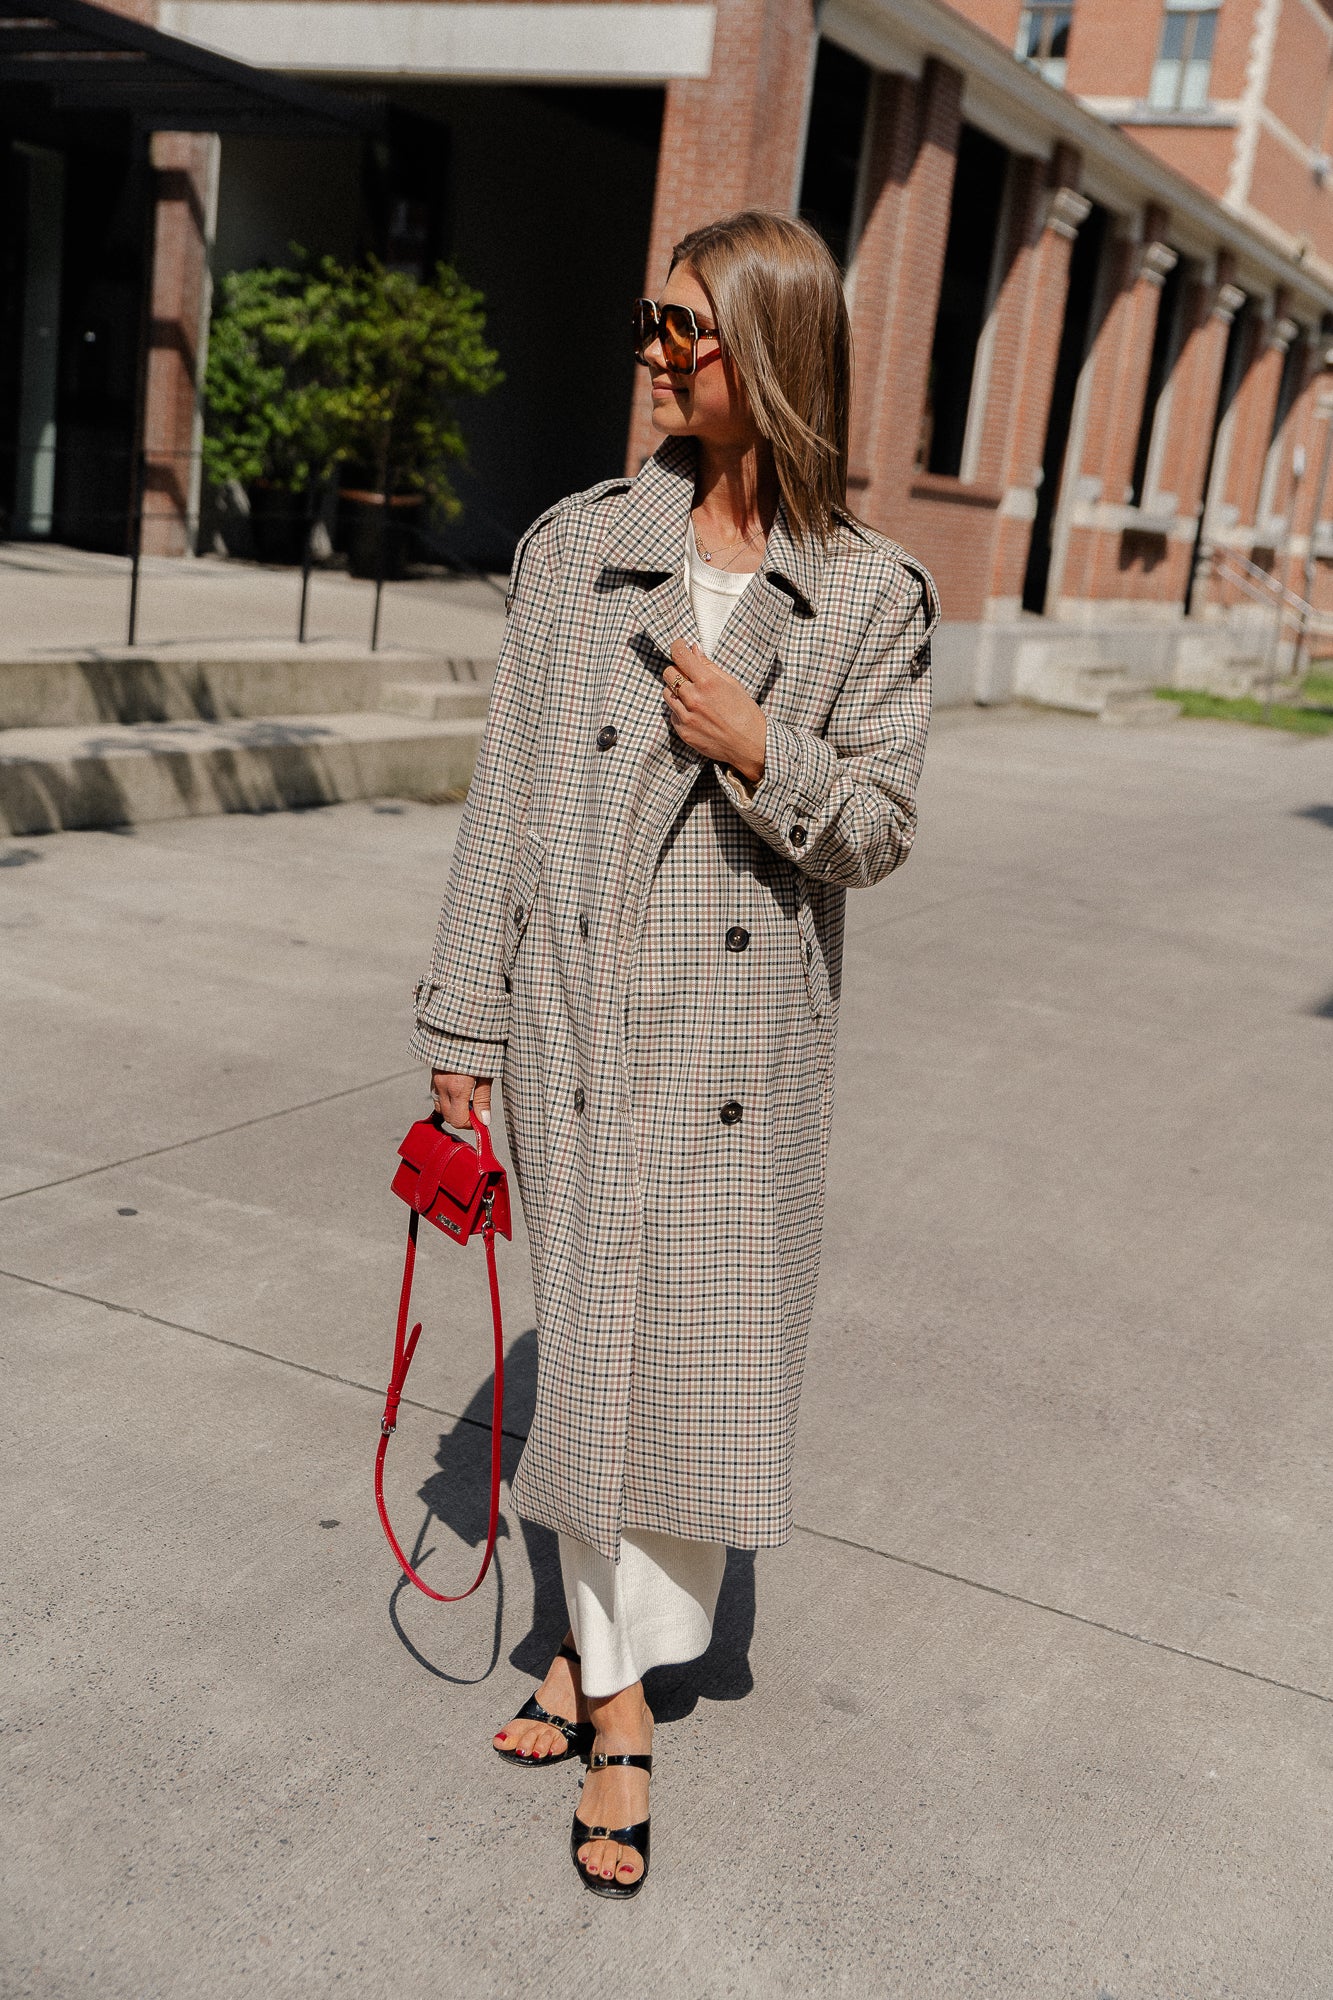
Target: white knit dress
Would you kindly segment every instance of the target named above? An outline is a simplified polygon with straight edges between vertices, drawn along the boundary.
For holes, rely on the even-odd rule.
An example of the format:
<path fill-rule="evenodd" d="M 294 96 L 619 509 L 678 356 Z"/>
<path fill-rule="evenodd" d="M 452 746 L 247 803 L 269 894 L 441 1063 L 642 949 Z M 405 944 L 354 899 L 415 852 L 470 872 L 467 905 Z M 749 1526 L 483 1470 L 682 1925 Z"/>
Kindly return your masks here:
<path fill-rule="evenodd" d="M 601 1699 L 635 1683 L 652 1667 L 695 1659 L 707 1649 L 725 1564 L 725 1546 L 640 1530 L 623 1530 L 620 1539 L 621 1557 L 617 1565 L 588 1545 L 562 1533 L 559 1537 L 560 1558 L 571 1629 L 580 1658 L 583 1691 Z M 685 581 L 704 653 L 712 656 L 725 624 L 754 575 L 714 569 L 699 556 L 691 522 L 687 537 Z"/>

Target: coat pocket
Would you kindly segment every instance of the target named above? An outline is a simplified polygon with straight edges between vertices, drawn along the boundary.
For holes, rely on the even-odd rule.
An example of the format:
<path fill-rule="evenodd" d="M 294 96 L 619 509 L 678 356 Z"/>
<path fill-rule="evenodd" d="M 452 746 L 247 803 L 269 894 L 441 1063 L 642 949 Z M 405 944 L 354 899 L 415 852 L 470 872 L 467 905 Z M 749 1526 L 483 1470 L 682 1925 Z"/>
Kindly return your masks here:
<path fill-rule="evenodd" d="M 831 997 L 827 966 L 812 909 L 805 895 L 800 898 L 797 914 L 797 938 L 807 998 L 812 1016 L 821 1021 L 828 1012 Z"/>
<path fill-rule="evenodd" d="M 540 840 L 528 840 L 521 849 L 511 882 L 501 959 L 501 970 L 507 978 L 513 967 L 520 944 L 531 920 L 534 904 L 538 895 L 544 850 Z"/>

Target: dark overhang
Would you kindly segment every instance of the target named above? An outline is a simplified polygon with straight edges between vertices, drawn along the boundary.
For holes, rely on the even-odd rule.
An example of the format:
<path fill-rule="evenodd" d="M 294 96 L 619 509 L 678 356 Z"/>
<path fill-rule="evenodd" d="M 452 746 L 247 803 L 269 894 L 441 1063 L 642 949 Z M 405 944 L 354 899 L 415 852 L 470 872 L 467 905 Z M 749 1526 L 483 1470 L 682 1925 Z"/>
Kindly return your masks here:
<path fill-rule="evenodd" d="M 82 116 L 126 118 L 139 131 L 264 132 L 280 137 L 379 133 L 384 112 L 376 101 L 290 79 L 204 49 L 85 0 L 0 0 L 0 123 L 10 114 L 43 113 L 65 120 Z"/>

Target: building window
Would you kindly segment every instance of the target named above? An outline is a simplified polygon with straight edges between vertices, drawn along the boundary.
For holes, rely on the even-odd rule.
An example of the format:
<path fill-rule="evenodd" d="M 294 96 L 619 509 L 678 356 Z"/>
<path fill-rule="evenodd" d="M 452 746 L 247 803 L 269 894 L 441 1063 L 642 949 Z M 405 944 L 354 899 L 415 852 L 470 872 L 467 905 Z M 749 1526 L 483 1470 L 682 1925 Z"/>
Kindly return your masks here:
<path fill-rule="evenodd" d="M 1021 13 L 1015 55 L 1035 68 L 1046 80 L 1059 86 L 1064 86 L 1073 10 L 1069 0 L 1057 0 L 1057 4 L 1044 3 L 1025 7 Z"/>
<path fill-rule="evenodd" d="M 1147 103 L 1158 109 L 1185 111 L 1204 109 L 1208 104 L 1210 75 L 1218 10 L 1211 0 L 1171 0 L 1164 14 L 1159 55 L 1152 71 Z"/>
<path fill-rule="evenodd" d="M 855 246 L 853 241 L 861 160 L 870 94 L 871 71 L 864 62 L 826 39 L 819 42 L 807 129 L 805 156 L 798 213 L 819 230 L 845 272 Z"/>

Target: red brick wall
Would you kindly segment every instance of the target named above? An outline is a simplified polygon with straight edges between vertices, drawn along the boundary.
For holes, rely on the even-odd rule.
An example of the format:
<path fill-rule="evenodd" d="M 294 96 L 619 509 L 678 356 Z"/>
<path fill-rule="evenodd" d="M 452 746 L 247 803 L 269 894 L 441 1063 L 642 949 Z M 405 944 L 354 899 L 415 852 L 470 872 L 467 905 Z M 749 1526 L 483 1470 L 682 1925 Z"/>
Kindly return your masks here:
<path fill-rule="evenodd" d="M 981 616 L 989 571 L 997 495 L 961 489 L 958 481 L 916 476 L 915 464 L 948 226 L 961 115 L 962 77 L 947 65 L 929 62 L 919 84 L 898 76 L 880 78 L 874 95 L 863 233 L 856 254 L 852 320 L 859 364 L 851 453 L 852 503 L 870 524 L 908 546 L 933 569 L 951 618 L 969 619 Z"/>
<path fill-rule="evenodd" d="M 794 212 L 815 39 L 811 0 L 719 0 L 711 74 L 707 79 L 673 80 L 667 88 L 645 289 L 656 296 L 666 279 L 673 245 L 693 227 L 749 205 Z M 646 373 L 638 371 L 626 464 L 634 472 L 654 447 Z"/>
<path fill-rule="evenodd" d="M 1236 133 L 1230 129 L 1178 126 L 1174 127 L 1136 127 L 1133 132 L 1134 139 L 1163 162 L 1217 199 L 1224 194 L 1230 174 Z"/>
<path fill-rule="evenodd" d="M 991 603 L 1015 612 L 1021 596 L 1057 358 L 1062 331 L 1078 206 L 1075 199 L 1081 163 L 1077 154 L 1062 145 L 1048 164 L 1025 158 L 1013 163 L 1013 258 L 997 298 L 995 337 L 978 477 L 1016 504 L 998 517 L 989 586 Z"/>
<path fill-rule="evenodd" d="M 206 135 L 159 133 L 153 137 L 152 154 L 156 204 L 151 314 L 144 417 L 145 475 L 143 547 L 147 553 L 182 554 L 187 552 L 190 477 L 206 294 L 206 214 L 211 141 Z"/>

